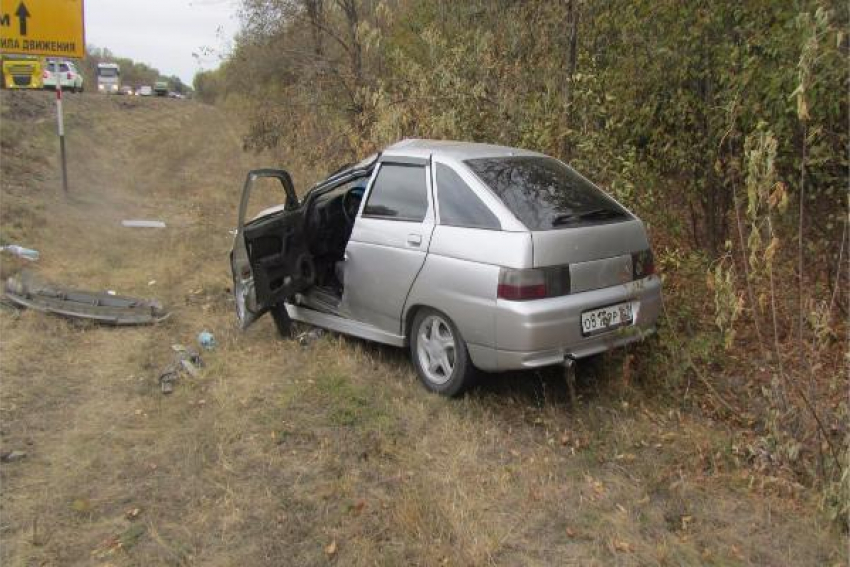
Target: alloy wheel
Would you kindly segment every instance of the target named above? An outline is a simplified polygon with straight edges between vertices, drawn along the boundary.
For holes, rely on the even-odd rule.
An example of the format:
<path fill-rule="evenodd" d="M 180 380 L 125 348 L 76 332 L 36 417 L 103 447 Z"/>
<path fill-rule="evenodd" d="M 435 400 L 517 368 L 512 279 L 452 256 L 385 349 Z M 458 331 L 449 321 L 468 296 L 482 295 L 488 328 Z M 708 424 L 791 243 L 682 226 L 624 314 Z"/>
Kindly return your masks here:
<path fill-rule="evenodd" d="M 419 327 L 417 339 L 417 353 L 419 365 L 426 378 L 431 382 L 437 385 L 442 385 L 449 381 L 454 371 L 457 355 L 456 342 L 450 326 L 443 318 L 437 315 L 430 315 L 422 321 Z"/>

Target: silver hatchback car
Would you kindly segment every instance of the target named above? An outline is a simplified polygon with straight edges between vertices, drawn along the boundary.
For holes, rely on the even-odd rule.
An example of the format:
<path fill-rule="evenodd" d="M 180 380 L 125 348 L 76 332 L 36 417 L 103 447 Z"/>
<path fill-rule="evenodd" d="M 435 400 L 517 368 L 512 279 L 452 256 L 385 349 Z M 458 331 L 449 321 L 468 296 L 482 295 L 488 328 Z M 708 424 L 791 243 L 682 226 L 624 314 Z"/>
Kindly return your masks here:
<path fill-rule="evenodd" d="M 420 379 L 429 390 L 455 396 L 469 385 L 476 369 L 493 372 L 561 364 L 633 342 L 654 330 L 661 303 L 661 286 L 643 222 L 564 162 L 532 151 L 484 144 L 412 139 L 396 143 L 379 154 L 338 171 L 308 191 L 299 202 L 289 174 L 282 170 L 257 170 L 249 172 L 243 192 L 231 260 L 238 319 L 243 329 L 268 310 L 284 335 L 294 320 L 385 344 L 408 348 Z M 254 186 L 261 177 L 280 181 L 282 203 L 246 219 Z"/>

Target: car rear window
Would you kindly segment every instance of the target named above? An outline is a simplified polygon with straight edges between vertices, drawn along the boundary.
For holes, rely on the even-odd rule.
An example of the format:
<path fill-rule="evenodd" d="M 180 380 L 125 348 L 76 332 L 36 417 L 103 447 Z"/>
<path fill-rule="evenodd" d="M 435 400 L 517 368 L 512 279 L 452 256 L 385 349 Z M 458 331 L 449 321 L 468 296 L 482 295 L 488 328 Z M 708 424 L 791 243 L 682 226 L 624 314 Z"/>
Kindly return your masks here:
<path fill-rule="evenodd" d="M 380 169 L 363 212 L 363 216 L 383 218 L 393 220 L 416 221 L 423 221 L 428 208 L 425 170 L 423 166 L 388 164 L 383 164 Z"/>
<path fill-rule="evenodd" d="M 582 225 L 621 221 L 629 218 L 628 212 L 593 184 L 571 168 L 552 158 L 540 156 L 513 156 L 473 159 L 464 161 L 476 175 L 490 187 L 516 217 L 531 230 L 550 230 Z"/>
<path fill-rule="evenodd" d="M 452 226 L 500 230 L 501 226 L 498 219 L 454 170 L 444 164 L 436 164 L 436 180 L 441 224 Z"/>

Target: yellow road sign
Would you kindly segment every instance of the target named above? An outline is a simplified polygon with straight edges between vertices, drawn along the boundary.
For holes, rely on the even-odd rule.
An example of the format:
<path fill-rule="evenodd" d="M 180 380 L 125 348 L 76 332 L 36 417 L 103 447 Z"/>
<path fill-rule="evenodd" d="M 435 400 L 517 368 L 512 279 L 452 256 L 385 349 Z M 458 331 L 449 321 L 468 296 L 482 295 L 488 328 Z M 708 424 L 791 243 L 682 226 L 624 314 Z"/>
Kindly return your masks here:
<path fill-rule="evenodd" d="M 83 58 L 85 54 L 83 0 L 0 0 L 0 52 L 4 53 L 76 58 Z"/>

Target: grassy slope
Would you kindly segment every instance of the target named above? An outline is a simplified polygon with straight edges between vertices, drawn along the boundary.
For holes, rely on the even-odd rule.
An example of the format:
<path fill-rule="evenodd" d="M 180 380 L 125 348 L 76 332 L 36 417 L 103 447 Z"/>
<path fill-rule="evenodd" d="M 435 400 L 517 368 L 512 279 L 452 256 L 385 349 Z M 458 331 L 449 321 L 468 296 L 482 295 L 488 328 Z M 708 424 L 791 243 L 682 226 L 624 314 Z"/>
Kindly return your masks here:
<path fill-rule="evenodd" d="M 182 101 L 71 96 L 67 102 L 71 195 L 66 199 L 58 191 L 50 98 L 44 93 L 2 93 L 2 208 L 0 238 L 40 249 L 39 271 L 56 282 L 160 298 L 175 309 L 171 320 L 156 328 L 114 329 L 78 324 L 30 312 L 1 312 L 0 450 L 25 449 L 25 460 L 0 466 L 0 561 L 4 565 L 154 565 L 158 564 L 241 565 L 385 564 L 514 565 L 840 564 L 846 551 L 803 490 L 751 474 L 737 459 L 738 434 L 696 417 L 669 411 L 629 386 L 628 371 L 617 358 L 605 367 L 580 369 L 582 406 L 572 413 L 557 372 L 494 377 L 459 402 L 428 395 L 418 386 L 403 352 L 331 335 L 306 348 L 277 340 L 267 319 L 243 333 L 234 328 L 226 258 L 241 182 L 248 167 L 271 164 L 241 153 L 235 126 L 216 109 Z M 190 343 L 204 327 L 214 332 L 219 342 L 201 379 L 180 381 L 173 396 L 162 397 L 155 382 L 159 370 L 170 361 L 171 343 Z M 147 231 L 120 228 L 121 218 L 163 218 L 170 228 Z M 4 276 L 21 266 L 4 258 Z M 138 507 L 136 520 L 124 517 Z"/>

